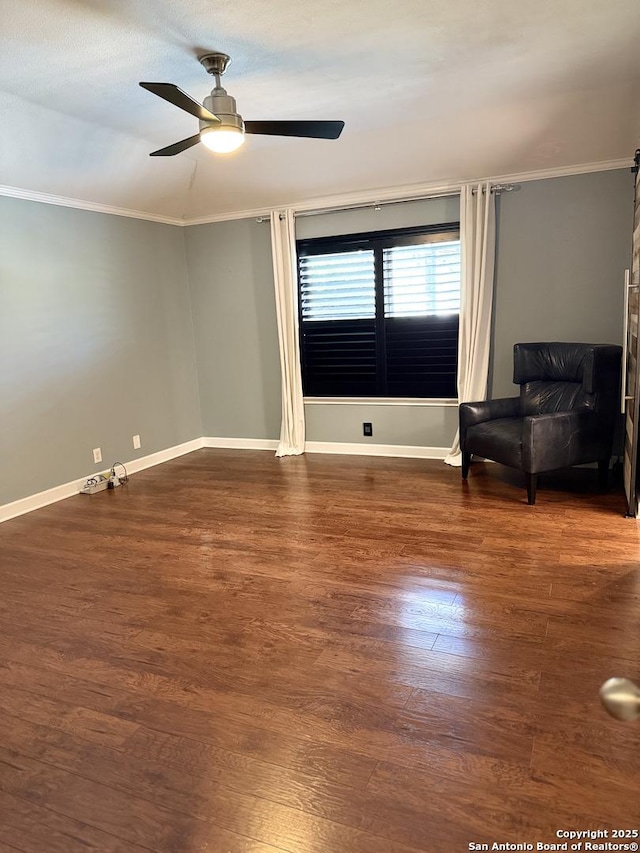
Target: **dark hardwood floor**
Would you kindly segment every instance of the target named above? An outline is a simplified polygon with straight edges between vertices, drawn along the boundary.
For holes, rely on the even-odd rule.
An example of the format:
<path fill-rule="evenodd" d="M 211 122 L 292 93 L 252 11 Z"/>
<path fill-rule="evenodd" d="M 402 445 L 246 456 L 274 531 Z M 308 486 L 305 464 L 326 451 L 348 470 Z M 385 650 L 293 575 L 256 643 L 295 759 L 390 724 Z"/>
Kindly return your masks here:
<path fill-rule="evenodd" d="M 541 480 L 537 506 L 529 507 L 520 480 L 497 465 L 474 465 L 468 483 L 441 462 L 310 455 L 280 460 L 265 452 L 203 450 L 132 477 L 128 487 L 74 498 L 0 525 L 0 853 L 197 853 L 453 853 L 470 849 L 470 843 L 559 843 L 556 830 L 640 829 L 640 723 L 622 724 L 605 715 L 597 689 L 612 674 L 640 679 L 640 526 L 624 517 L 622 495 L 596 493 L 594 471 Z"/>

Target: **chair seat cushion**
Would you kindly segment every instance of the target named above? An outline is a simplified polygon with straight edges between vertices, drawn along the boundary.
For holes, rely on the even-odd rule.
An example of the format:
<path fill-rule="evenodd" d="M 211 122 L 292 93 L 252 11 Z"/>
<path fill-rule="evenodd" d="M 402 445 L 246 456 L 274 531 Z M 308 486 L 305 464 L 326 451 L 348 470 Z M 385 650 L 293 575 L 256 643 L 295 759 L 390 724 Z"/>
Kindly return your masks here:
<path fill-rule="evenodd" d="M 484 422 L 468 428 L 466 436 L 466 448 L 470 453 L 488 458 L 508 466 L 522 470 L 523 418 L 503 418 Z"/>

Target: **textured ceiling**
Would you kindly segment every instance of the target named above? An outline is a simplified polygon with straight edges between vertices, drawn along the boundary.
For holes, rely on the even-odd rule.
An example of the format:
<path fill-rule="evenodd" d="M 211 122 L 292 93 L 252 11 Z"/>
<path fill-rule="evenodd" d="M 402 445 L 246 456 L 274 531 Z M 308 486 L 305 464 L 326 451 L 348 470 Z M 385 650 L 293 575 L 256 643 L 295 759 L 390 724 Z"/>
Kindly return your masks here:
<path fill-rule="evenodd" d="M 0 184 L 178 218 L 191 218 L 264 207 L 345 192 L 553 168 L 630 157 L 640 141 L 640 3 L 636 0 L 394 0 L 152 0 L 0 0 Z M 321 118 L 346 120 L 345 132 L 337 142 L 249 136 L 240 151 L 222 158 L 198 146 L 174 158 L 148 158 L 150 151 L 197 132 L 197 120 L 137 87 L 138 80 L 172 81 L 201 101 L 214 83 L 195 59 L 199 53 L 220 49 L 233 57 L 224 82 L 245 119 Z"/>

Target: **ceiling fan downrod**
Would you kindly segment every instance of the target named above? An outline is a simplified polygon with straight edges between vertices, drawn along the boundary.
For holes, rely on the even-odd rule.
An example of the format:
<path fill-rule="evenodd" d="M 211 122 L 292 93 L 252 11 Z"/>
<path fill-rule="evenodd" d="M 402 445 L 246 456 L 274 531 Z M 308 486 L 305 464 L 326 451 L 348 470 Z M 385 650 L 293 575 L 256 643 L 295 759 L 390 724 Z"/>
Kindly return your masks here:
<path fill-rule="evenodd" d="M 216 81 L 216 88 L 222 88 L 220 80 L 231 60 L 227 54 L 217 52 L 213 52 L 199 57 L 200 62 L 208 73 L 214 76 Z"/>

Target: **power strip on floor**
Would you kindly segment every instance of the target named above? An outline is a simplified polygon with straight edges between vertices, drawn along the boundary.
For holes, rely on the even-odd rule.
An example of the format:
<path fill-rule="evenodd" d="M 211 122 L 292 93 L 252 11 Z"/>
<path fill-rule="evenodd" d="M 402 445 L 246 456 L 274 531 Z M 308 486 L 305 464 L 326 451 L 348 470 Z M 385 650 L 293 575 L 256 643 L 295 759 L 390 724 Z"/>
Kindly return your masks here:
<path fill-rule="evenodd" d="M 98 475 L 98 476 L 89 478 L 82 489 L 79 491 L 83 494 L 94 494 L 100 492 L 109 488 L 109 480 L 103 475 Z"/>
<path fill-rule="evenodd" d="M 98 474 L 92 477 L 88 478 L 84 486 L 80 490 L 80 494 L 94 494 L 109 489 L 113 489 L 123 484 L 128 482 L 128 477 L 123 464 L 124 476 L 117 476 L 115 468 L 122 463 L 115 463 L 111 469 L 108 476 L 105 474 Z"/>

